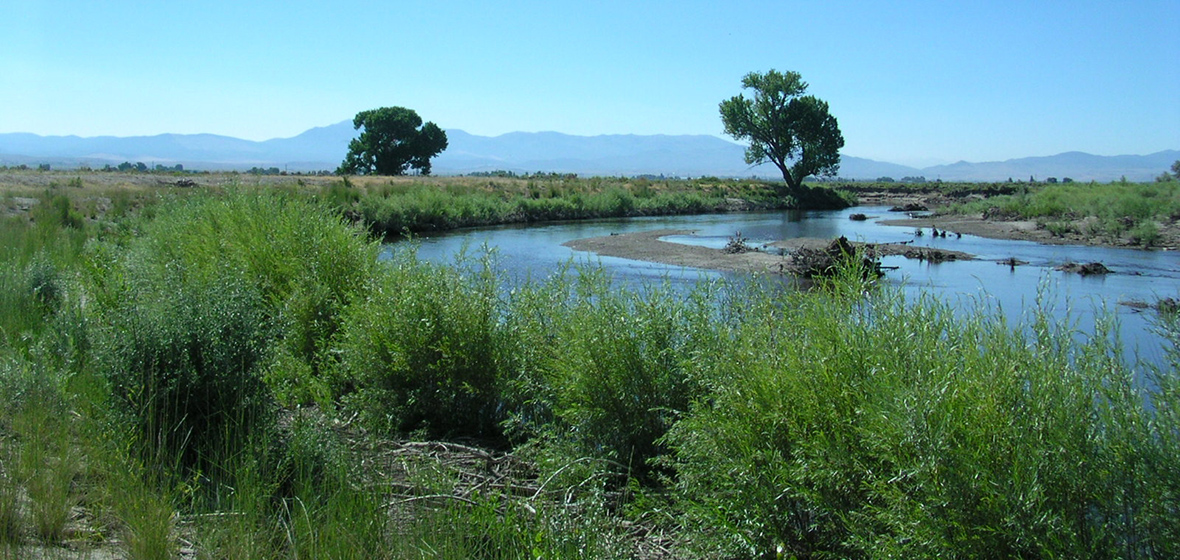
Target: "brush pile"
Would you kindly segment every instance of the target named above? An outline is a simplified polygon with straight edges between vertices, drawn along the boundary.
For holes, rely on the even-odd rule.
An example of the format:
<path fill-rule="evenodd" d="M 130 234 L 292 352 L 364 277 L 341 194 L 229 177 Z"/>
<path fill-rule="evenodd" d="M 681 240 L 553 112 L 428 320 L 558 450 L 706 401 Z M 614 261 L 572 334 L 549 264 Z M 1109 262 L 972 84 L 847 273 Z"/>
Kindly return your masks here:
<path fill-rule="evenodd" d="M 796 268 L 801 271 L 800 275 L 806 278 L 825 277 L 831 277 L 841 268 L 853 263 L 860 268 L 864 278 L 875 278 L 883 275 L 879 260 L 874 256 L 866 252 L 859 252 L 846 237 L 842 236 L 835 239 L 823 249 L 816 249 L 804 247 L 795 250 L 792 254 L 792 261 Z"/>

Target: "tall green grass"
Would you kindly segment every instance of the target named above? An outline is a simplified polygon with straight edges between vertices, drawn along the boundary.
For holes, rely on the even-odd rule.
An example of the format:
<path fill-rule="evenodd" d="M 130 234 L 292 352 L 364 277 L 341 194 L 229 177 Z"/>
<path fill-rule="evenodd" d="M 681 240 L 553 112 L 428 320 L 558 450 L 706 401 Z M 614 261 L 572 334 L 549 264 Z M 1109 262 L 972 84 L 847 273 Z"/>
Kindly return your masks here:
<path fill-rule="evenodd" d="M 376 246 L 328 210 L 285 195 L 235 192 L 221 197 L 197 197 L 174 204 L 145 226 L 142 234 L 121 246 L 95 246 L 88 284 L 97 307 L 93 333 L 101 368 L 140 434 L 140 444 L 152 463 L 166 467 L 171 461 L 187 468 L 210 469 L 209 456 L 216 457 L 223 445 L 242 444 L 244 435 L 262 426 L 277 397 L 296 402 L 313 397 L 326 343 L 337 329 L 339 313 L 356 294 L 366 291 L 376 260 Z M 295 384 L 287 368 L 306 373 Z"/>
<path fill-rule="evenodd" d="M 817 293 L 788 296 L 785 301 L 762 301 L 722 357 L 719 383 L 670 434 L 685 509 L 696 519 L 694 550 L 708 557 L 993 557 L 1166 557 L 1171 549 L 1177 503 L 1174 496 L 1157 490 L 1171 487 L 1167 472 L 1143 469 L 1143 458 L 1161 441 L 1173 446 L 1178 432 L 1160 413 L 1143 407 L 1143 395 L 1102 331 L 1086 347 L 1073 344 L 1070 332 L 1038 315 L 1034 340 L 1028 340 L 993 313 L 985 311 L 967 319 L 932 299 L 909 301 L 889 291 L 863 300 Z M 1155 395 L 1169 409 L 1175 396 Z"/>
<path fill-rule="evenodd" d="M 452 185 L 444 188 L 431 184 L 392 185 L 385 188 L 371 189 L 362 194 L 345 186 L 331 186 L 325 196 L 365 222 L 375 234 L 385 236 L 498 224 L 613 217 L 714 212 L 726 210 L 725 192 L 721 190 L 687 189 L 655 192 L 622 184 L 600 185 L 593 181 L 576 181 L 569 185 L 556 183 L 545 186 L 529 184 L 523 192 L 474 186 Z"/>
<path fill-rule="evenodd" d="M 32 219 L 19 216 L 0 217 L 0 310 L 0 344 L 23 347 L 39 335 L 61 306 L 71 282 L 71 273 L 80 263 L 84 245 L 96 233 L 80 219 L 75 221 L 67 215 L 70 211 L 69 200 L 62 196 L 52 197 L 46 193 L 33 208 Z"/>
<path fill-rule="evenodd" d="M 1088 184 L 1074 183 L 1037 186 L 1016 194 L 989 198 L 950 206 L 946 211 L 957 213 L 991 212 L 996 215 L 1037 221 L 1060 233 L 1073 233 L 1078 223 L 1087 218 L 1080 233 L 1088 235 L 1097 235 L 1116 240 L 1125 237 L 1139 245 L 1150 246 L 1159 240 L 1158 224 L 1170 222 L 1180 217 L 1180 182 L 1171 182 Z"/>
<path fill-rule="evenodd" d="M 59 369 L 58 364 L 33 354 L 19 353 L 15 355 L 0 355 L 0 554 L 14 552 L 17 558 L 30 546 L 53 548 L 88 536 L 89 528 L 73 526 L 77 508 L 94 502 L 96 493 L 88 482 L 94 471 L 89 459 L 92 446 L 86 422 L 72 412 L 83 408 L 74 400 L 71 373 Z"/>
<path fill-rule="evenodd" d="M 505 416 L 499 398 L 504 339 L 500 324 L 499 284 L 489 268 L 465 271 L 418 261 L 412 251 L 397 251 L 382 272 L 380 281 L 367 299 L 349 308 L 334 348 L 338 360 L 334 375 L 335 395 L 345 399 L 345 406 L 363 415 L 369 424 L 386 433 L 417 433 L 428 438 L 453 437 L 475 438 L 494 444 L 502 440 L 500 424 Z"/>
<path fill-rule="evenodd" d="M 1169 558 L 1180 540 L 1180 353 L 1139 385 L 1105 324 L 1086 343 L 1044 314 L 1030 316 L 1027 332 L 987 309 L 966 315 L 928 298 L 908 300 L 889 288 L 873 288 L 853 270 L 808 292 L 788 292 L 757 282 L 703 285 L 684 291 L 656 283 L 635 291 L 615 284 L 598 268 L 565 269 L 551 278 L 512 283 L 488 255 L 443 265 L 422 262 L 408 248 L 379 263 L 375 244 L 340 214 L 300 192 L 229 192 L 176 199 L 96 240 L 54 249 L 59 240 L 95 235 L 62 222 L 47 231 L 25 222 L 3 234 L 13 241 L 0 272 L 5 344 L 0 347 L 0 545 L 54 547 L 73 538 L 62 516 L 83 507 L 94 521 L 88 538 L 119 534 L 119 552 L 133 558 L 170 557 L 185 543 L 210 558 L 627 557 L 654 543 L 691 558 L 1009 557 Z M 398 442 L 426 437 L 483 445 L 468 456 L 422 453 Z M 598 188 L 605 207 L 637 209 L 661 193 Z M 1180 344 L 1175 315 L 1163 314 L 1160 329 Z M 336 193 L 332 200 L 358 206 L 379 189 L 360 196 Z M 552 185 L 522 185 L 544 201 Z M 552 197 L 599 196 L 570 189 Z"/>

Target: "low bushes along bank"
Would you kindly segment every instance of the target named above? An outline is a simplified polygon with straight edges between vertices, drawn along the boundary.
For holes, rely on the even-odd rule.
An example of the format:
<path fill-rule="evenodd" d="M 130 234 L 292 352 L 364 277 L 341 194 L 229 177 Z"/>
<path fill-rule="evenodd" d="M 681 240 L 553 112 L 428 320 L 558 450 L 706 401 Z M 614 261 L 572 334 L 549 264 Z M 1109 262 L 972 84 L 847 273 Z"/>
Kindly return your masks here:
<path fill-rule="evenodd" d="M 551 278 L 511 286 L 489 257 L 446 266 L 420 262 L 409 244 L 395 247 L 392 260 L 378 262 L 374 242 L 338 214 L 296 192 L 238 192 L 168 203 L 135 226 L 56 256 L 47 247 L 72 226 L 46 232 L 11 230 L 31 248 L 4 256 L 3 302 L 21 313 L 5 315 L 0 364 L 0 548 L 20 554 L 31 546 L 60 547 L 72 534 L 119 535 L 123 552 L 134 558 L 169 557 L 183 540 L 210 557 L 455 557 L 633 557 L 657 545 L 683 557 L 742 558 L 994 557 L 1170 558 L 1180 553 L 1180 356 L 1173 354 L 1169 370 L 1147 372 L 1152 390 L 1136 385 L 1107 326 L 1080 345 L 1072 332 L 1033 312 L 1030 336 L 987 309 L 965 316 L 927 298 L 907 302 L 898 292 L 866 284 L 853 270 L 808 292 L 786 292 L 757 282 L 703 284 L 686 293 L 659 284 L 637 291 L 617 287 L 598 269 L 567 270 Z M 396 450 L 395 442 L 409 438 L 460 442 L 473 461 Z M 87 512 L 85 528 L 64 529 L 75 507 Z M 1162 313 L 1160 326 L 1176 341 L 1180 324 Z"/>

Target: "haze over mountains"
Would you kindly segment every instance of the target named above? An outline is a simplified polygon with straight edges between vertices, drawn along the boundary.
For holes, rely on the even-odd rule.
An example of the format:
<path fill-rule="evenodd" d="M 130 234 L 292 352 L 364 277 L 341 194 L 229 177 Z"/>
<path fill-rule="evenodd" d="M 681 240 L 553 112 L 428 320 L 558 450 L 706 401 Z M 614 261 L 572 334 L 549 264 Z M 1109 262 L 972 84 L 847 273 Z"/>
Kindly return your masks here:
<path fill-rule="evenodd" d="M 701 176 L 782 178 L 775 166 L 765 165 L 751 168 L 743 162 L 743 146 L 710 135 L 624 135 L 576 136 L 553 132 L 517 132 L 491 137 L 473 135 L 457 129 L 448 130 L 449 147 L 432 162 L 435 174 L 463 174 L 482 171 L 551 172 L 617 176 L 656 175 L 691 177 Z M 288 171 L 334 170 L 345 156 L 348 142 L 357 134 L 348 120 L 329 126 L 313 128 L 297 136 L 258 142 L 210 134 L 167 134 L 133 137 L 42 136 L 25 133 L 0 133 L 0 165 L 49 164 L 56 168 L 142 162 L 150 166 L 183 164 L 186 169 L 222 170 L 276 167 Z M 966 162 L 919 168 L 843 155 L 839 176 L 850 179 L 921 177 L 951 181 L 994 181 L 1057 178 L 1068 177 L 1078 181 L 1111 181 L 1124 177 L 1133 181 L 1151 181 L 1180 157 L 1180 150 L 1168 150 L 1146 155 L 1097 156 L 1080 152 L 979 163 Z"/>

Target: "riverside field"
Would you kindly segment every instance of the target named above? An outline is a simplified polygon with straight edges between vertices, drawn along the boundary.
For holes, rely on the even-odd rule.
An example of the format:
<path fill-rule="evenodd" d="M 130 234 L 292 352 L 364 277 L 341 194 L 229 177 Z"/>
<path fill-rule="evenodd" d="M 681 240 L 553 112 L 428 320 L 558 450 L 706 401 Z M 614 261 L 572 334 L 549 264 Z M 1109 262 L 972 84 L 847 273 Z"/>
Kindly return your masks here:
<path fill-rule="evenodd" d="M 599 268 L 570 268 L 546 278 L 513 284 L 482 254 L 444 266 L 418 260 L 412 243 L 398 244 L 388 260 L 377 260 L 383 236 L 484 223 L 586 217 L 602 209 L 624 215 L 744 209 L 768 203 L 759 185 L 728 181 L 684 183 L 556 177 L 500 183 L 486 178 L 345 181 L 334 178 L 180 186 L 178 176 L 152 176 L 153 185 L 94 184 L 83 175 L 41 175 L 5 190 L 0 249 L 0 552 L 5 557 L 248 558 L 743 558 L 1008 557 L 1169 558 L 1180 554 L 1180 324 L 1173 309 L 1152 311 L 1174 348 L 1165 366 L 1129 366 L 1106 324 L 1084 337 L 1035 309 L 1030 333 L 983 309 L 966 320 L 932 297 L 909 298 L 846 268 L 807 291 L 767 290 L 757 282 L 704 282 L 687 294 L 655 284 L 639 292 L 619 286 Z"/>

